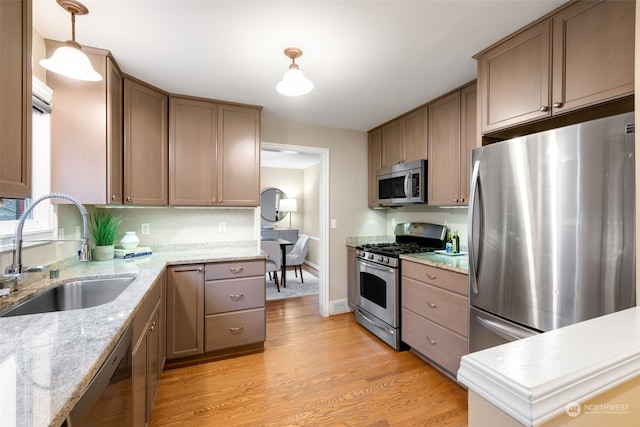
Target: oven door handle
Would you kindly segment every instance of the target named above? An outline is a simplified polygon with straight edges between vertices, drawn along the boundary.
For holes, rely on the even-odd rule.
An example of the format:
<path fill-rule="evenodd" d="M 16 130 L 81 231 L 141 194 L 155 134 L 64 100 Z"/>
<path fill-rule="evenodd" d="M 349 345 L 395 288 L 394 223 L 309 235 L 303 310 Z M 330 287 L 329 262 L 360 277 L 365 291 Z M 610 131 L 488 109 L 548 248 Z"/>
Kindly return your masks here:
<path fill-rule="evenodd" d="M 357 259 L 355 261 L 366 268 L 369 268 L 385 272 L 388 272 L 393 273 L 394 269 L 379 266 L 373 263 L 368 262 Z"/>
<path fill-rule="evenodd" d="M 355 309 L 358 313 L 358 314 L 372 325 L 381 330 L 389 334 L 393 335 L 395 334 L 395 330 L 394 329 L 388 328 L 381 326 L 377 323 L 372 320 L 363 313 L 363 310 L 356 306 Z"/>

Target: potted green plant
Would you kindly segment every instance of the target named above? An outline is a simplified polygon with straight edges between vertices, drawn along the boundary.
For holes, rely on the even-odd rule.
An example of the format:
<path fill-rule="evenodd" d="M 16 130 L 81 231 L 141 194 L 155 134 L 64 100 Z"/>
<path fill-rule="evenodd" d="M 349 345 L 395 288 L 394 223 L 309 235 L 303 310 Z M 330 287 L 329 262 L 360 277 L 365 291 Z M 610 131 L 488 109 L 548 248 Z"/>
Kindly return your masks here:
<path fill-rule="evenodd" d="M 90 227 L 95 246 L 93 250 L 93 260 L 109 260 L 114 258 L 114 244 L 119 226 L 123 221 L 122 217 L 118 215 L 114 215 L 104 212 L 98 212 L 90 216 Z"/>

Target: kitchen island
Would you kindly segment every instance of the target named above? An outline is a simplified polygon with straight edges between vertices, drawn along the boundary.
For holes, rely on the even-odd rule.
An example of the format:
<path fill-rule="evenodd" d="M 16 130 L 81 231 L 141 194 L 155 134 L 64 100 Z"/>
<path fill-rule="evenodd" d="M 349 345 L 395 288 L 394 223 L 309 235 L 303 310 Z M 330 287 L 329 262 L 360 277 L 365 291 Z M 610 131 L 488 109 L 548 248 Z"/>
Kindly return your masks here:
<path fill-rule="evenodd" d="M 3 407 L 0 426 L 59 426 L 82 395 L 97 372 L 133 319 L 136 311 L 154 282 L 163 272 L 167 266 L 184 264 L 264 259 L 257 241 L 204 245 L 179 245 L 154 249 L 153 256 L 126 260 L 80 262 L 76 260 L 66 260 L 50 267 L 60 269 L 59 278 L 40 280 L 23 288 L 0 301 L 0 313 L 28 298 L 70 278 L 135 275 L 136 279 L 112 302 L 91 308 L 4 318 L 0 317 L 0 381 L 2 385 Z"/>

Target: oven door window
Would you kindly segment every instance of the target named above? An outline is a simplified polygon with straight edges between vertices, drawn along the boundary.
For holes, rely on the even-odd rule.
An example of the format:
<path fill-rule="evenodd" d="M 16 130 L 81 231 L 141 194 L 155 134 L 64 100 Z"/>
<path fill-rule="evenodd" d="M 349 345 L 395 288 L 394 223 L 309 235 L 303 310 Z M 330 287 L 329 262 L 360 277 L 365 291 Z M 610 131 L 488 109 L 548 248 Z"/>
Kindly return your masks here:
<path fill-rule="evenodd" d="M 360 272 L 360 296 L 385 309 L 387 308 L 387 288 L 386 290 L 387 283 L 382 279 L 372 274 L 365 272 Z"/>

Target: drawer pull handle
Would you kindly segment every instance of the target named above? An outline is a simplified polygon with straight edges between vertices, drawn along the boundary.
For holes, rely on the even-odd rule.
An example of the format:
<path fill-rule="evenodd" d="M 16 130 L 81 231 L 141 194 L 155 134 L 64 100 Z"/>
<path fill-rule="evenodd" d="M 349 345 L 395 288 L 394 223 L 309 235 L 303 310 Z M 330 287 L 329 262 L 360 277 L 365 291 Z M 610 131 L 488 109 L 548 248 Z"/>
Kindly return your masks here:
<path fill-rule="evenodd" d="M 244 326 L 239 326 L 241 327 L 235 327 L 229 328 L 229 331 L 232 333 L 230 334 L 236 335 L 240 334 L 244 328 Z"/>
<path fill-rule="evenodd" d="M 432 280 L 436 280 L 437 278 L 437 276 L 430 274 L 427 273 L 426 275 L 427 277 L 428 278 Z"/>
<path fill-rule="evenodd" d="M 242 267 L 232 267 L 231 269 L 230 267 L 230 272 L 234 274 L 242 273 L 241 272 L 245 269 Z"/>
<path fill-rule="evenodd" d="M 438 344 L 437 343 L 437 342 L 431 339 L 427 336 L 426 339 L 427 340 L 429 344 L 434 345 Z"/>
<path fill-rule="evenodd" d="M 229 295 L 229 298 L 233 301 L 238 301 L 244 297 L 244 294 L 242 293 L 238 294 L 233 294 Z"/>
<path fill-rule="evenodd" d="M 429 307 L 433 309 L 437 308 L 437 305 L 432 303 L 428 301 L 425 301 L 425 302 Z"/>

